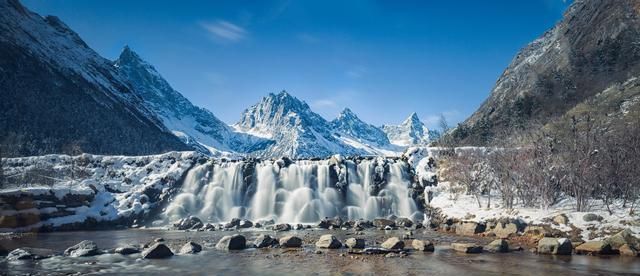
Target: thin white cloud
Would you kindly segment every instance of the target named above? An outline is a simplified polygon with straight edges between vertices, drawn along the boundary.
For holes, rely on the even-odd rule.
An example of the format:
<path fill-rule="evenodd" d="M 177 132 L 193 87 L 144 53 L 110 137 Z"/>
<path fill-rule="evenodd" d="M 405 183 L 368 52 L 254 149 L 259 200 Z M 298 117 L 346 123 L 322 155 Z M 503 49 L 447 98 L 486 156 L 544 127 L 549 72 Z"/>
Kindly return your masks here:
<path fill-rule="evenodd" d="M 311 103 L 312 107 L 317 108 L 332 108 L 337 107 L 337 105 L 335 101 L 327 99 L 321 99 L 313 102 Z"/>
<path fill-rule="evenodd" d="M 208 22 L 201 23 L 201 26 L 213 36 L 216 38 L 224 41 L 235 42 L 239 41 L 245 38 L 249 33 L 243 28 L 230 22 L 224 20 L 220 20 L 214 23 L 206 23 Z"/>

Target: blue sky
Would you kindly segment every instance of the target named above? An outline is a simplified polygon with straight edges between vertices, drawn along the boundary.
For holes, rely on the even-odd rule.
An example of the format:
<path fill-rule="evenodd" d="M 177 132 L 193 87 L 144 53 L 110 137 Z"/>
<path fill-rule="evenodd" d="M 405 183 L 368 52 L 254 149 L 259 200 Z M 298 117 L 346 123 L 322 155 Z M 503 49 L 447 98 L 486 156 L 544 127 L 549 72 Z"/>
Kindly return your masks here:
<path fill-rule="evenodd" d="M 268 93 L 285 89 L 291 94 L 305 101 L 317 112 L 328 119 L 332 119 L 345 107 L 349 107 L 362 119 L 375 125 L 399 123 L 414 110 L 427 125 L 436 126 L 438 114 L 445 114 L 452 123 L 463 120 L 475 110 L 488 95 L 495 82 L 519 49 L 553 26 L 561 17 L 568 4 L 562 0 L 513 1 L 509 0 L 473 1 L 283 1 L 137 1 L 23 0 L 23 4 L 41 14 L 57 15 L 79 34 L 95 50 L 109 59 L 115 59 L 124 45 L 128 45 L 156 67 L 172 86 L 196 104 L 210 110 L 225 122 L 234 123 L 239 119 L 242 111 Z"/>

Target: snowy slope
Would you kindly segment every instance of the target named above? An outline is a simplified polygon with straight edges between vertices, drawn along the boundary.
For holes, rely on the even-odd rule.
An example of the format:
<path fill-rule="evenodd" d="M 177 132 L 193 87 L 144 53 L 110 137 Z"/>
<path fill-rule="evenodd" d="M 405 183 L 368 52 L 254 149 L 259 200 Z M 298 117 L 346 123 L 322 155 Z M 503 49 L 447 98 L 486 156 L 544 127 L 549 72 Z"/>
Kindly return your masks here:
<path fill-rule="evenodd" d="M 284 91 L 277 94 L 270 93 L 257 104 L 245 110 L 240 121 L 235 126 L 238 130 L 270 139 L 276 142 L 256 155 L 264 157 L 272 157 L 285 156 L 296 158 L 326 157 L 335 154 L 353 155 L 362 154 L 367 154 L 367 151 L 353 147 L 343 142 L 334 135 L 330 123 L 319 115 L 313 112 L 307 104 Z"/>
<path fill-rule="evenodd" d="M 392 144 L 403 147 L 419 145 L 425 145 L 430 142 L 429 131 L 427 127 L 422 123 L 415 112 L 414 112 L 399 125 L 386 125 L 382 126 L 383 131 L 386 133 L 388 138 Z"/>
<path fill-rule="evenodd" d="M 364 150 L 371 154 L 390 156 L 398 156 L 403 150 L 403 148 L 396 145 L 391 144 L 385 132 L 378 128 L 359 119 L 356 114 L 352 112 L 349 108 L 345 108 L 338 116 L 338 117 L 330 122 L 331 126 L 337 137 L 339 139 L 343 142 L 356 148 Z"/>
<path fill-rule="evenodd" d="M 43 17 L 30 11 L 14 0 L 0 0 L 0 71 L 2 76 L 0 86 L 0 118 L 11 118 L 2 122 L 0 139 L 10 151 L 8 155 L 33 155 L 64 151 L 72 145 L 76 145 L 86 152 L 118 154 L 134 154 L 163 152 L 169 150 L 186 150 L 186 146 L 168 132 L 157 117 L 142 105 L 141 100 L 131 89 L 125 78 L 112 66 L 110 61 L 98 55 L 73 31 L 55 16 Z"/>
<path fill-rule="evenodd" d="M 209 111 L 194 105 L 180 93 L 172 88 L 168 82 L 161 76 L 153 66 L 145 61 L 126 45 L 121 54 L 114 64 L 128 79 L 136 92 L 144 101 L 145 106 L 159 117 L 165 126 L 186 143 L 193 146 L 197 149 L 216 156 L 250 152 L 270 144 L 268 140 L 243 133 L 238 133 L 217 118 Z"/>

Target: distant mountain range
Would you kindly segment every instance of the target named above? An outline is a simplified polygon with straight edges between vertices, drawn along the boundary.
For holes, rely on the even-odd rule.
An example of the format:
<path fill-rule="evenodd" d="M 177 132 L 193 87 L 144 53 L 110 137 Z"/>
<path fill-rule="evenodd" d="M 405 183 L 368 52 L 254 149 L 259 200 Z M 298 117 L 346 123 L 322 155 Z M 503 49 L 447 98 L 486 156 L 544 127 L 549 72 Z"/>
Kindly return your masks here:
<path fill-rule="evenodd" d="M 429 132 L 414 113 L 399 126 L 385 126 L 379 128 L 361 121 L 350 109 L 346 109 L 331 123 L 312 111 L 306 103 L 283 91 L 277 94 L 269 94 L 255 105 L 245 110 L 239 122 L 230 126 L 219 120 L 212 112 L 194 105 L 167 82 L 152 65 L 145 61 L 129 47 L 125 47 L 117 60 L 111 61 L 101 57 L 84 43 L 80 37 L 57 18 L 52 16 L 43 17 L 26 9 L 16 0 L 0 0 L 0 70 L 3 76 L 0 80 L 0 145 L 11 150 L 4 153 L 13 156 L 36 155 L 52 153 L 73 153 L 78 151 L 102 154 L 117 154 L 134 155 L 193 149 L 215 156 L 253 156 L 267 158 L 286 156 L 293 158 L 323 157 L 334 154 L 353 155 L 397 155 L 408 146 L 425 145 L 430 141 Z"/>

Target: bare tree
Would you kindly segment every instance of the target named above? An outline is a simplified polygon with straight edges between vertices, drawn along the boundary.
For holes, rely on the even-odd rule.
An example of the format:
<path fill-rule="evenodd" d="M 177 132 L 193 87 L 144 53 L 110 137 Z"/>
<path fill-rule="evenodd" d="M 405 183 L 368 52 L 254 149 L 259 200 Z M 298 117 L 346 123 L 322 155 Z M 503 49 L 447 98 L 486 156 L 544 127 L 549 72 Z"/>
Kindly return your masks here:
<path fill-rule="evenodd" d="M 6 160 L 3 159 L 4 155 L 3 154 L 3 146 L 4 145 L 0 144 L 0 189 L 1 189 L 5 187 L 5 180 L 4 169 Z"/>

